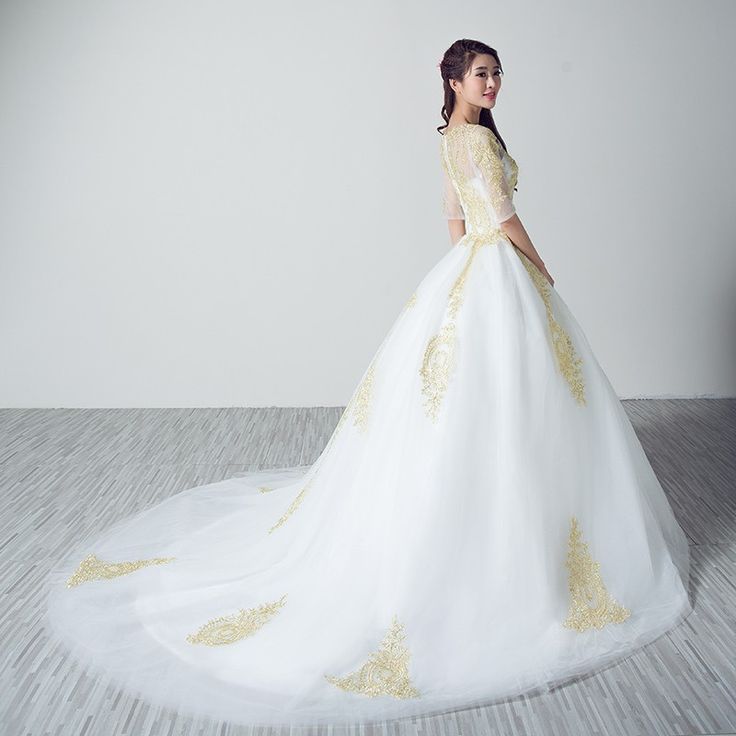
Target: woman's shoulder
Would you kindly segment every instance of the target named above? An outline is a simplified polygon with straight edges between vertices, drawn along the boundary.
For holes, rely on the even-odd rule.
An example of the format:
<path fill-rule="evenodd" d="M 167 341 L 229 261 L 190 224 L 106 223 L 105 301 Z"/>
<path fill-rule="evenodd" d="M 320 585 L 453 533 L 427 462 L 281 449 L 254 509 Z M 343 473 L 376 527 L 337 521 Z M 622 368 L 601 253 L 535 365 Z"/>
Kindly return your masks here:
<path fill-rule="evenodd" d="M 485 125 L 470 123 L 462 123 L 446 129 L 443 135 L 447 138 L 448 143 L 452 140 L 457 139 L 461 139 L 472 144 L 478 145 L 491 146 L 496 153 L 502 146 L 491 129 Z"/>
<path fill-rule="evenodd" d="M 452 150 L 455 157 L 465 157 L 481 165 L 489 160 L 499 160 L 512 159 L 492 130 L 485 125 L 470 123 L 461 123 L 445 130 L 443 137 L 446 142 L 448 150 Z"/>
<path fill-rule="evenodd" d="M 486 126 L 481 124 L 477 124 L 466 122 L 461 123 L 456 123 L 444 129 L 443 135 L 449 139 L 451 137 L 462 133 L 469 135 L 491 133 L 490 129 Z"/>
<path fill-rule="evenodd" d="M 504 151 L 503 147 L 491 129 L 484 125 L 478 124 L 468 124 L 465 131 L 462 134 L 465 138 L 469 152 L 473 159 L 477 161 L 486 159 L 489 156 L 496 158 L 503 159 L 504 155 Z"/>

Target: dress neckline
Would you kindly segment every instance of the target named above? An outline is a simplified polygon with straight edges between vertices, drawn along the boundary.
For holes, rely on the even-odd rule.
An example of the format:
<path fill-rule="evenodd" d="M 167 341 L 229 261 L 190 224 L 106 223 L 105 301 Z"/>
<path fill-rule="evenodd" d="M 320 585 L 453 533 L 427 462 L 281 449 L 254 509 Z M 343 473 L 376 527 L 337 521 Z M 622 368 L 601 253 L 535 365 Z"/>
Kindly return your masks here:
<path fill-rule="evenodd" d="M 450 128 L 446 129 L 443 135 L 443 140 L 447 138 L 451 133 L 459 128 L 468 127 L 466 126 L 475 127 L 481 127 L 489 131 L 492 137 L 503 151 L 506 152 L 500 141 L 492 130 L 487 126 L 480 124 L 476 124 L 468 122 L 464 122 L 455 125 Z"/>
<path fill-rule="evenodd" d="M 447 135 L 453 131 L 459 128 L 466 126 L 483 127 L 487 127 L 480 124 L 476 124 L 468 122 L 462 122 L 464 123 L 459 123 L 447 128 L 443 135 Z"/>

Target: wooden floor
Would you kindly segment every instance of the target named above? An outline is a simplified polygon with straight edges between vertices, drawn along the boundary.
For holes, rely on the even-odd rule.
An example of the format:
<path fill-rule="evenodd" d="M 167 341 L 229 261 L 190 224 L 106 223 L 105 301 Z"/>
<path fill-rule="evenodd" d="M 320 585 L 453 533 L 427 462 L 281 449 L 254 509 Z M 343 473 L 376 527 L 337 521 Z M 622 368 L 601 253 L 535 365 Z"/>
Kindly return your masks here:
<path fill-rule="evenodd" d="M 241 470 L 305 464 L 315 461 L 340 416 L 341 408 L 293 409 L 264 408 L 258 409 L 200 409 L 0 410 L 0 465 L 2 606 L 0 610 L 0 735 L 116 736 L 120 735 L 219 736 L 287 734 L 289 729 L 248 728 L 181 716 L 130 698 L 104 682 L 89 677 L 50 644 L 40 623 L 45 570 L 73 541 L 186 488 L 227 478 Z M 691 545 L 693 613 L 683 624 L 626 660 L 588 678 L 540 696 L 524 697 L 494 706 L 402 722 L 402 726 L 299 730 L 299 734 L 417 734 L 435 736 L 615 734 L 619 736 L 730 733 L 736 730 L 736 400 L 697 400 L 626 400 L 623 402 Z"/>

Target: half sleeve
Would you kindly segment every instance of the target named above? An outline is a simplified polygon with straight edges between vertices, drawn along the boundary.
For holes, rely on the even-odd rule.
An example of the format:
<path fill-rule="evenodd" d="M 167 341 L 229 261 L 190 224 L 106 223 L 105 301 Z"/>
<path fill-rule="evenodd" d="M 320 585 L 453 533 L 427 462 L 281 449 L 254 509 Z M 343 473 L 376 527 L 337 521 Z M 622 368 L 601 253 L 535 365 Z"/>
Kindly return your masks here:
<path fill-rule="evenodd" d="M 443 187 L 442 206 L 443 215 L 447 219 L 456 219 L 465 220 L 465 215 L 456 190 L 443 161 L 441 168 L 442 172 Z"/>
<path fill-rule="evenodd" d="M 501 223 L 511 218 L 516 212 L 512 199 L 512 193 L 504 171 L 501 145 L 490 130 L 480 126 L 477 130 L 477 139 L 474 143 L 472 153 L 473 159 L 481 174 L 488 193 L 489 200 L 494 211 L 497 222 Z"/>

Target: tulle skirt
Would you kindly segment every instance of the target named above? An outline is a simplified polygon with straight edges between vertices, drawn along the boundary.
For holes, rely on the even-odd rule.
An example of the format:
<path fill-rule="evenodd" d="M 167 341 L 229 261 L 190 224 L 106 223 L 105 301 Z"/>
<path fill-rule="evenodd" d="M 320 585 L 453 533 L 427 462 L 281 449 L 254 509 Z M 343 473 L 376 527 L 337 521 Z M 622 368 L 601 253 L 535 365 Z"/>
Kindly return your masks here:
<path fill-rule="evenodd" d="M 407 300 L 364 373 L 324 450 L 314 464 L 252 472 L 183 491 L 79 543 L 49 572 L 46 620 L 51 635 L 84 665 L 148 702 L 238 723 L 307 725 L 370 722 L 453 710 L 547 689 L 623 658 L 679 623 L 692 610 L 687 594 L 689 559 L 687 542 L 623 408 L 579 326 L 558 293 L 508 240 L 483 238 L 470 233 L 430 270 Z"/>

